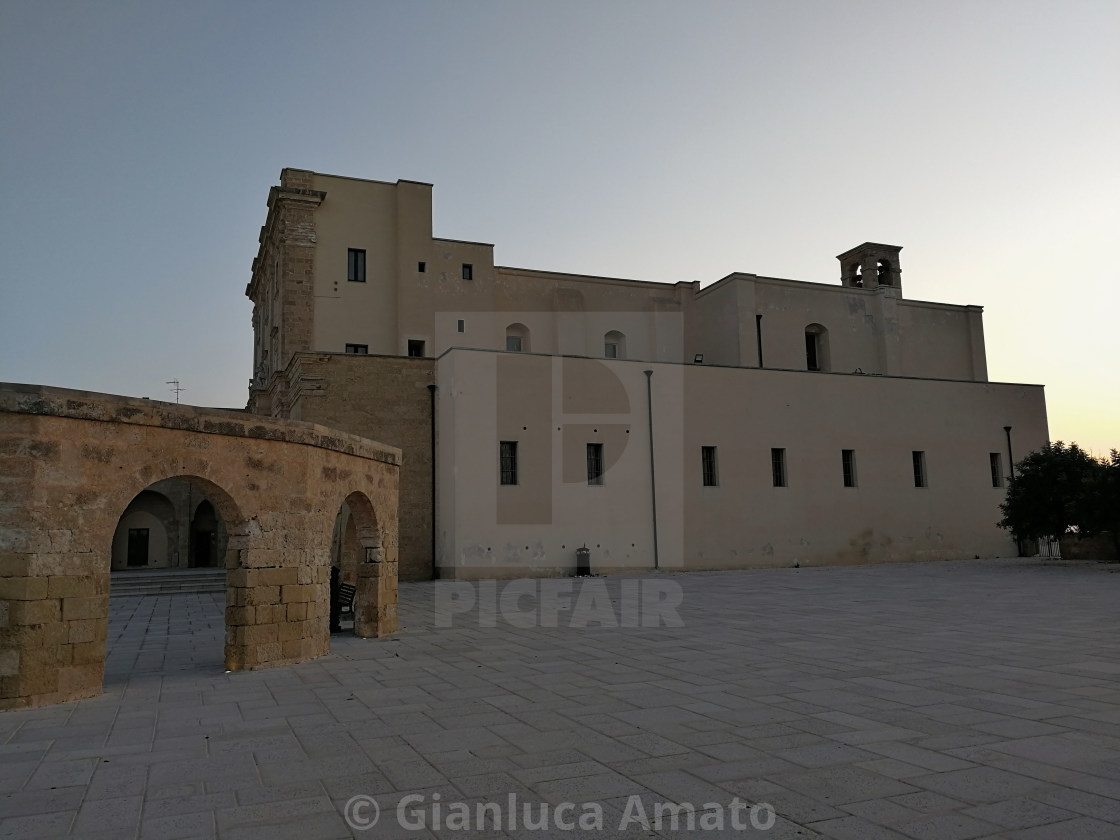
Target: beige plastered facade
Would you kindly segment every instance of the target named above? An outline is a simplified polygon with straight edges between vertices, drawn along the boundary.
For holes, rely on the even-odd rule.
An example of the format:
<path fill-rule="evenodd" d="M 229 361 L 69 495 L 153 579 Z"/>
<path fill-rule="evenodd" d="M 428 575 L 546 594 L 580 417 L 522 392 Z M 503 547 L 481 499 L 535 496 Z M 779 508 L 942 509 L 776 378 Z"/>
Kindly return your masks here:
<path fill-rule="evenodd" d="M 194 485 L 213 502 L 228 534 L 222 563 L 227 571 L 225 663 L 231 671 L 300 662 L 329 652 L 329 576 L 332 536 L 340 510 L 348 510 L 360 558 L 353 566 L 357 584 L 355 633 L 371 638 L 397 629 L 397 523 L 399 450 L 313 424 L 274 421 L 245 414 L 39 386 L 0 384 L 0 639 L 0 708 L 28 707 L 85 698 L 102 692 L 113 537 L 123 514 L 144 490 L 171 477 Z"/>
<path fill-rule="evenodd" d="M 432 186 L 412 181 L 377 182 L 285 168 L 273 189 L 247 294 L 254 303 L 255 358 L 248 408 L 257 413 L 324 423 L 402 448 L 401 577 L 482 577 L 571 573 L 576 547 L 588 544 L 595 569 L 734 568 L 793 563 L 865 562 L 1015 553 L 1013 542 L 995 526 L 1004 492 L 991 475 L 993 455 L 1002 461 L 1002 482 L 1012 462 L 1048 440 L 1042 386 L 988 383 L 981 308 L 905 299 L 899 247 L 869 241 L 840 254 L 837 285 L 735 273 L 702 287 L 699 278 L 670 284 L 496 266 L 493 246 L 432 236 Z M 586 444 L 602 443 L 608 467 L 603 487 L 587 486 Z M 518 484 L 499 485 L 499 442 L 518 443 Z M 717 447 L 718 487 L 703 486 L 700 476 L 700 446 Z M 772 486 L 772 448 L 785 450 L 787 487 Z M 856 486 L 844 487 L 840 476 L 843 449 L 855 453 Z M 914 487 L 913 452 L 922 452 L 929 486 Z M 649 453 L 647 371 L 653 400 L 653 457 Z M 363 252 L 365 275 L 352 277 L 350 251 Z"/>

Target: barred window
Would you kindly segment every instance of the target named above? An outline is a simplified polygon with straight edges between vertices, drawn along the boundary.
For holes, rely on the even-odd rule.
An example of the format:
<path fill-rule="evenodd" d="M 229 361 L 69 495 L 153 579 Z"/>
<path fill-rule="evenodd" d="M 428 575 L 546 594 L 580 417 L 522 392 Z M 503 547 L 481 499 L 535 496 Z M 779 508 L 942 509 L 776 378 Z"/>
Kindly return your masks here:
<path fill-rule="evenodd" d="M 925 451 L 913 451 L 912 454 L 914 481 L 914 487 L 923 488 L 928 486 L 928 482 L 926 470 Z"/>
<path fill-rule="evenodd" d="M 843 487 L 857 487 L 856 480 L 855 457 L 854 450 L 846 449 L 842 451 L 842 461 Z"/>
<path fill-rule="evenodd" d="M 589 443 L 587 446 L 587 475 L 588 485 L 596 486 L 603 485 L 603 444 L 599 443 Z"/>
<path fill-rule="evenodd" d="M 500 441 L 500 485 L 518 485 L 517 441 Z"/>
<path fill-rule="evenodd" d="M 771 453 L 773 486 L 778 487 L 783 487 L 787 486 L 786 466 L 786 450 L 783 448 L 772 448 Z"/>
<path fill-rule="evenodd" d="M 716 446 L 702 446 L 701 450 L 703 486 L 718 486 L 717 459 Z"/>

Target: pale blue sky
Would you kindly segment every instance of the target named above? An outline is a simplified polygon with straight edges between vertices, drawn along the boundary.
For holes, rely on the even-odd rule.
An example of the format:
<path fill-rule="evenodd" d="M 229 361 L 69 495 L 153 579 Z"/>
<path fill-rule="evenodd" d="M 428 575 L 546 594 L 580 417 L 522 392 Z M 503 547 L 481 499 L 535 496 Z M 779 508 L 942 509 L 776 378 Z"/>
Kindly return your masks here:
<path fill-rule="evenodd" d="M 990 377 L 1046 385 L 1052 435 L 1102 452 L 1120 444 L 1120 336 L 1120 3 L 1114 2 L 547 2 L 0 2 L 0 379 L 169 399 L 168 378 L 182 380 L 184 402 L 241 407 L 251 371 L 250 305 L 243 295 L 269 190 L 284 165 L 381 180 L 412 179 L 434 183 L 436 236 L 494 242 L 498 264 L 642 279 L 710 283 L 735 270 L 820 282 L 839 282 L 835 255 L 866 240 L 902 245 L 904 293 L 911 298 L 984 306 Z"/>

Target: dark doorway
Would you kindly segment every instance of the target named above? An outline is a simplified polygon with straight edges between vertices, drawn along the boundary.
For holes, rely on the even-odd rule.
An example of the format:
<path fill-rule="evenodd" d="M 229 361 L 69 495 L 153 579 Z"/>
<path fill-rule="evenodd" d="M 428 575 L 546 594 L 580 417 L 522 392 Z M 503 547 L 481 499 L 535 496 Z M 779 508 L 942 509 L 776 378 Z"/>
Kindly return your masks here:
<path fill-rule="evenodd" d="M 204 500 L 197 506 L 192 522 L 191 533 L 190 566 L 198 568 L 208 568 L 214 565 L 216 550 L 216 536 L 218 521 L 214 508 L 208 500 Z"/>
<path fill-rule="evenodd" d="M 143 566 L 148 565 L 149 549 L 149 528 L 130 528 L 128 531 L 127 562 L 128 567 Z"/>

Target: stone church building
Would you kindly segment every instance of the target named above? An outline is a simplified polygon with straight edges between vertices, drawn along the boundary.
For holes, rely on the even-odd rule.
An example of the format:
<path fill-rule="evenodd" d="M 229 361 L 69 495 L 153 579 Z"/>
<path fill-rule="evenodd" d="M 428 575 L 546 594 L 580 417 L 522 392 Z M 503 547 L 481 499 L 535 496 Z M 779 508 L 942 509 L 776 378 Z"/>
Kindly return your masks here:
<path fill-rule="evenodd" d="M 431 184 L 377 182 L 286 168 L 272 191 L 247 294 L 253 302 L 254 369 L 248 411 L 320 424 L 401 448 L 399 561 L 401 579 L 553 576 L 573 573 L 577 549 L 588 548 L 592 571 L 689 570 L 1015 555 L 1015 543 L 995 525 L 1011 463 L 1049 440 L 1042 386 L 988 381 L 981 308 L 912 300 L 904 297 L 899 247 L 867 242 L 839 255 L 839 282 L 833 286 L 736 272 L 702 288 L 699 281 L 670 284 L 496 266 L 493 245 L 433 237 Z"/>

